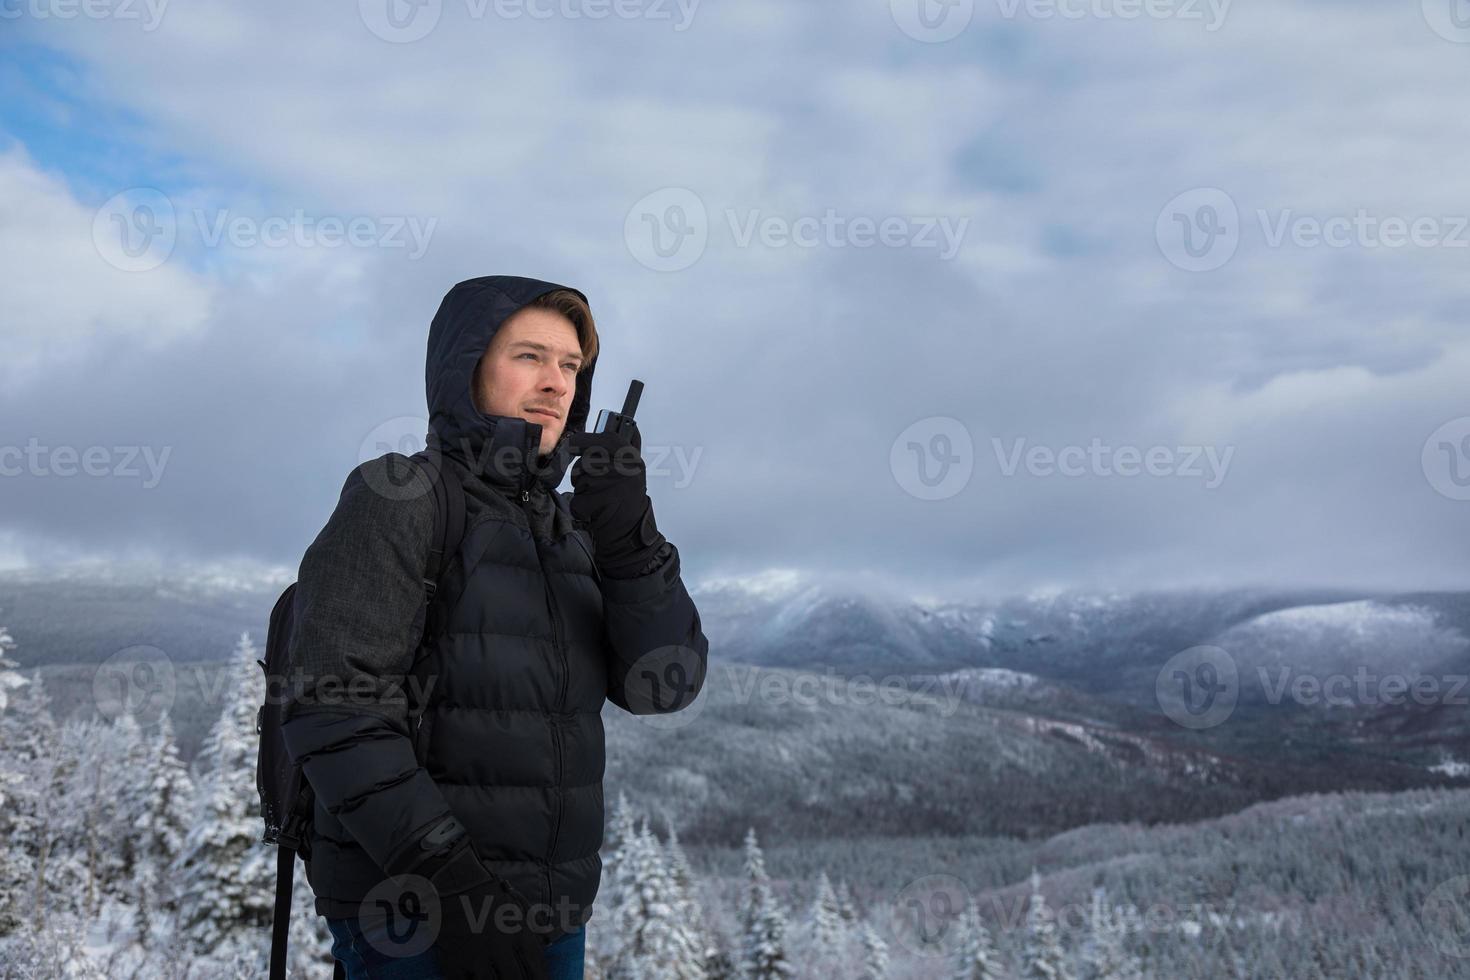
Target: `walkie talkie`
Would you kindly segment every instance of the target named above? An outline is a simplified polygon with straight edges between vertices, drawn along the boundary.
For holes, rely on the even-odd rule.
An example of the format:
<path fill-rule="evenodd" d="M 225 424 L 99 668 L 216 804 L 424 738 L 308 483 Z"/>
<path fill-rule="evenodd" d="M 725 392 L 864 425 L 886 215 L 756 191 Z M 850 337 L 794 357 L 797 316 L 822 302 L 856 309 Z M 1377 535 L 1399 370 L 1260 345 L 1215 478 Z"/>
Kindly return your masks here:
<path fill-rule="evenodd" d="M 600 410 L 592 432 L 596 433 L 611 432 L 621 432 L 634 424 L 634 417 L 644 385 L 642 381 L 633 378 L 630 384 L 621 413 L 605 409 Z"/>
<path fill-rule="evenodd" d="M 605 409 L 600 410 L 592 432 L 597 433 L 611 432 L 622 433 L 632 430 L 628 441 L 641 452 L 641 436 L 636 427 L 634 417 L 644 386 L 642 381 L 633 378 L 630 384 L 621 413 Z M 636 530 L 636 541 L 642 550 L 636 553 L 638 560 L 634 564 L 634 568 L 654 556 L 663 539 L 655 523 L 651 502 L 646 502 L 642 518 Z"/>

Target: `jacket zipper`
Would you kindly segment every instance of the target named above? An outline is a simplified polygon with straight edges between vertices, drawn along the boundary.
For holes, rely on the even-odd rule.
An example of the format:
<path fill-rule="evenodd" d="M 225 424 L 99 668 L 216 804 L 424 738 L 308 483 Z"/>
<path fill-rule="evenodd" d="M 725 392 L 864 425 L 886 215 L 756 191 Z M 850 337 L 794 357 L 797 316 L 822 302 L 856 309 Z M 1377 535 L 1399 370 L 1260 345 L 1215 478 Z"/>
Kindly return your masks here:
<path fill-rule="evenodd" d="M 560 728 L 560 714 L 565 703 L 567 675 L 569 671 L 569 665 L 561 644 L 558 614 L 550 581 L 543 571 L 549 610 L 552 618 L 553 642 L 562 668 L 555 710 L 550 721 L 556 760 L 556 785 L 554 796 L 556 802 L 551 843 L 548 855 L 548 896 L 550 896 L 550 863 L 557 846 L 563 807 L 562 788 L 565 767 L 563 761 Z"/>
<path fill-rule="evenodd" d="M 551 860 L 557 845 L 563 806 L 561 785 L 564 772 L 559 722 L 559 715 L 565 703 L 569 664 L 562 646 L 558 613 L 552 586 L 543 566 L 542 571 L 548 610 L 551 621 L 554 647 L 562 668 L 559 680 L 557 698 L 551 720 L 551 729 L 555 759 L 555 785 L 553 790 L 555 807 L 552 832 L 545 869 L 548 901 L 551 901 Z M 520 495 L 523 504 L 529 500 L 530 489 L 536 480 L 536 475 L 528 464 Z M 533 542 L 539 554 L 540 548 L 536 541 L 535 529 L 528 511 L 527 516 Z M 528 438 L 525 450 L 528 462 L 534 458 L 534 448 Z"/>

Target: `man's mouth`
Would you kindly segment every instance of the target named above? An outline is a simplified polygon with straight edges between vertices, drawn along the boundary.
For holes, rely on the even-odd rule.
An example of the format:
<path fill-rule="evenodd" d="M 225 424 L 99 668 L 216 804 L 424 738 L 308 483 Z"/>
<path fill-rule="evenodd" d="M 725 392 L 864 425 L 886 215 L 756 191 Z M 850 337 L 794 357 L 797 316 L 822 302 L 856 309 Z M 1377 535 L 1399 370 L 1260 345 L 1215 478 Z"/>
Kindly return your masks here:
<path fill-rule="evenodd" d="M 548 410 L 535 408 L 527 409 L 528 413 L 540 415 L 553 419 L 560 418 L 557 414 Z"/>

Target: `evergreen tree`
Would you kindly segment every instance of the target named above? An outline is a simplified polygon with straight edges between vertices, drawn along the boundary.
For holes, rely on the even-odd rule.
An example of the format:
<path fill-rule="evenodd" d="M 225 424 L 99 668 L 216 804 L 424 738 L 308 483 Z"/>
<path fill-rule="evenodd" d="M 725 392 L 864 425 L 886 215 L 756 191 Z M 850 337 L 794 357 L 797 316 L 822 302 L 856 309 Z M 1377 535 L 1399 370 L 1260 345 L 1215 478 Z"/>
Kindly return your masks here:
<path fill-rule="evenodd" d="M 1054 918 L 1041 893 L 1039 874 L 1033 869 L 1031 876 L 1031 896 L 1028 908 L 1026 941 L 1023 956 L 1023 975 L 1030 980 L 1072 980 L 1065 952 L 1061 947 L 1059 934 Z"/>
<path fill-rule="evenodd" d="M 713 980 L 726 968 L 715 936 L 708 923 L 708 919 L 697 896 L 697 882 L 686 855 L 679 841 L 676 828 L 669 821 L 668 828 L 667 862 L 677 899 L 680 920 L 686 924 L 698 947 L 698 957 L 707 978 Z"/>
<path fill-rule="evenodd" d="M 269 926 L 273 909 L 274 861 L 260 841 L 259 801 L 255 780 L 255 712 L 264 695 L 257 693 L 255 681 L 260 677 L 256 650 L 246 633 L 241 635 L 230 669 L 223 710 L 202 747 L 195 820 L 176 866 L 182 877 L 181 924 L 199 951 L 211 950 L 243 932 L 253 933 Z"/>
<path fill-rule="evenodd" d="M 787 926 L 784 913 L 773 893 L 753 827 L 745 837 L 745 867 L 747 878 L 747 896 L 742 923 L 741 969 L 746 980 L 776 980 L 794 976 L 794 969 L 788 958 L 785 936 Z"/>
<path fill-rule="evenodd" d="M 45 899 L 38 882 L 48 817 L 49 776 L 55 753 L 56 732 L 39 669 L 29 679 L 11 687 L 6 709 L 0 713 L 0 936 L 13 931 L 34 912 L 40 912 L 38 903 Z M 0 628 L 0 640 L 9 638 Z"/>
<path fill-rule="evenodd" d="M 609 857 L 603 861 L 602 873 L 603 879 L 610 882 L 615 879 L 618 869 L 618 865 L 623 858 L 627 845 L 636 837 L 635 818 L 632 807 L 624 791 L 620 790 L 613 808 L 603 846 L 610 851 Z"/>
<path fill-rule="evenodd" d="M 43 978 L 58 980 L 107 980 L 106 972 L 85 950 L 83 941 L 86 931 L 86 922 L 68 913 L 36 923 L 35 927 L 20 930 L 4 950 L 4 958 L 0 962 L 0 977 Z"/>
<path fill-rule="evenodd" d="M 166 870 L 185 848 L 194 804 L 195 788 L 180 755 L 169 714 L 165 712 L 160 719 L 159 730 L 151 740 L 141 781 L 143 789 L 142 804 L 135 821 L 138 847 L 137 897 L 135 927 L 141 942 L 148 946 L 157 914 L 176 912 L 179 905 Z"/>
<path fill-rule="evenodd" d="M 1139 963 L 1124 947 L 1125 928 L 1107 906 L 1105 889 L 1098 887 L 1093 892 L 1090 919 L 1091 932 L 1083 954 L 1088 980 L 1142 980 L 1143 975 Z"/>
<path fill-rule="evenodd" d="M 106 780 L 112 787 L 111 795 L 116 802 L 114 813 L 118 823 L 107 831 L 117 858 L 116 874 L 106 879 L 109 890 L 126 901 L 137 904 L 136 885 L 145 830 L 139 818 L 147 810 L 149 789 L 146 774 L 149 747 L 135 716 L 126 710 L 112 723 L 118 755 L 111 766 Z"/>
<path fill-rule="evenodd" d="M 51 913 L 83 915 L 92 874 L 86 859 L 90 830 L 101 821 L 93 814 L 95 771 L 104 764 L 98 752 L 108 727 L 93 719 L 68 721 L 57 732 L 55 749 L 44 783 L 42 817 L 37 838 L 38 854 L 35 874 L 38 917 L 48 917 Z"/>
<path fill-rule="evenodd" d="M 826 872 L 822 871 L 819 875 L 814 898 L 808 916 L 806 935 L 813 968 L 819 968 L 823 964 L 832 964 L 837 960 L 846 939 L 846 929 L 837 898 Z"/>
<path fill-rule="evenodd" d="M 883 980 L 887 975 L 888 961 L 887 946 L 878 935 L 871 924 L 865 923 L 862 928 L 862 936 L 864 951 L 864 964 L 861 976 L 863 980 Z"/>
<path fill-rule="evenodd" d="M 19 665 L 8 657 L 9 651 L 15 649 L 17 645 L 5 627 L 0 625 L 0 715 L 7 709 L 9 691 L 25 684 L 24 678 L 15 670 Z"/>
<path fill-rule="evenodd" d="M 641 830 L 625 845 L 615 887 L 614 927 L 623 940 L 610 973 L 615 978 L 635 977 L 641 980 L 705 980 L 702 947 L 684 915 L 678 888 L 670 871 L 664 862 L 659 842 L 649 829 L 645 820 Z"/>
<path fill-rule="evenodd" d="M 1000 956 L 988 931 L 981 920 L 976 903 L 972 897 L 968 901 L 961 920 L 961 940 L 957 950 L 953 980 L 1000 980 L 1004 973 Z"/>
<path fill-rule="evenodd" d="M 836 887 L 835 893 L 842 920 L 847 926 L 854 926 L 858 923 L 860 916 L 850 889 L 846 880 L 842 878 Z"/>

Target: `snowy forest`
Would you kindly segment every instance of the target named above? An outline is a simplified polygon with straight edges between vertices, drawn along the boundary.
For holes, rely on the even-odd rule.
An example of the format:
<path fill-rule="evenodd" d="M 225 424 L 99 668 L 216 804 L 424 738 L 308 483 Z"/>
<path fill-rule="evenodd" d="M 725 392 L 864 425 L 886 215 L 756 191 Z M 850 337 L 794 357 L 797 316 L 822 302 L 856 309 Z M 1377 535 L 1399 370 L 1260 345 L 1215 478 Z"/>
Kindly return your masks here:
<path fill-rule="evenodd" d="M 1470 976 L 1470 941 L 1464 893 L 1446 885 L 1470 881 L 1469 791 L 1424 789 L 1395 794 L 1334 794 L 1275 802 L 1202 824 L 1147 828 L 1135 824 L 1088 827 L 1032 842 L 991 839 L 885 841 L 855 855 L 853 841 L 764 851 L 753 828 L 724 848 L 686 849 L 675 827 L 650 815 L 620 790 L 609 810 L 602 889 L 588 931 L 587 977 L 611 980 L 764 980 L 801 977 L 1101 980 L 1105 978 L 1257 976 L 1302 978 Z M 55 720 L 41 672 L 17 670 L 14 637 L 0 628 L 0 980 L 67 978 L 255 978 L 266 974 L 276 850 L 262 843 L 255 781 L 255 712 L 264 695 L 251 634 L 240 635 L 219 696 L 219 712 L 195 760 L 184 763 L 167 710 L 144 726 L 130 713 Z M 289 974 L 300 979 L 331 976 L 330 940 L 298 866 Z M 912 871 L 896 877 L 881 869 L 906 864 Z"/>

